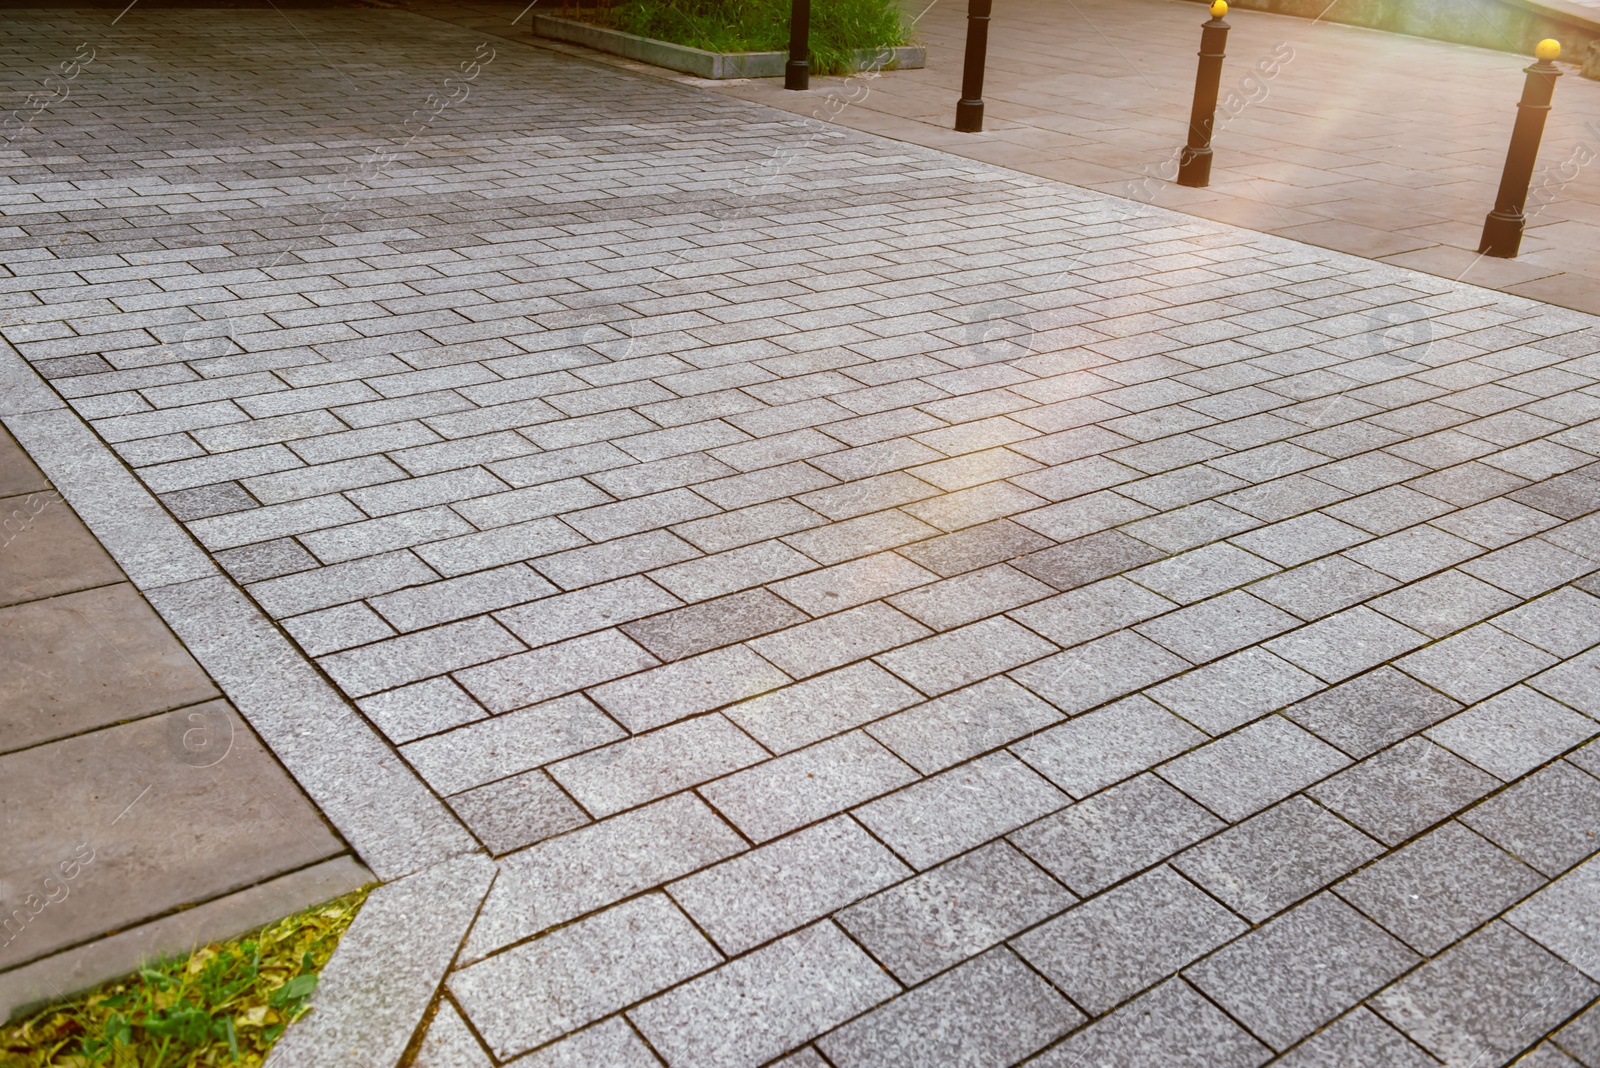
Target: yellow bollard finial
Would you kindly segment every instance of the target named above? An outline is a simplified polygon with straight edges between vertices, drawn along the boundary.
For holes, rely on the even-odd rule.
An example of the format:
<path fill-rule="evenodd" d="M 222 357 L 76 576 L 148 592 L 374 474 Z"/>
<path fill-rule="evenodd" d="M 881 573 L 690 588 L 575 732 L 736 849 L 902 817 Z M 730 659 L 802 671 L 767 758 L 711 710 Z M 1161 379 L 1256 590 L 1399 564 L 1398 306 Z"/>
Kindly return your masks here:
<path fill-rule="evenodd" d="M 1559 58 L 1561 51 L 1561 45 L 1556 39 L 1545 39 L 1536 44 L 1535 55 L 1538 60 L 1548 62 Z"/>
<path fill-rule="evenodd" d="M 1223 18 L 1227 13 L 1229 8 L 1226 0 L 1215 0 L 1210 4 L 1209 11 L 1214 18 Z"/>

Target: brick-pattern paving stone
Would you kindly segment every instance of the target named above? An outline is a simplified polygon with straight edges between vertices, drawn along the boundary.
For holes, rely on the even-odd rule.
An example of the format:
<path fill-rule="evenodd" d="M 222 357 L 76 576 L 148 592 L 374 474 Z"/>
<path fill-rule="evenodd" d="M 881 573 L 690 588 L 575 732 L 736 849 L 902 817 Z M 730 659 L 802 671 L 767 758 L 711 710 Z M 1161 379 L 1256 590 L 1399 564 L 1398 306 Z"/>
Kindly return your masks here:
<path fill-rule="evenodd" d="M 1235 1065 L 1416 1061 L 1503 1063 L 1533 1047 L 1592 1062 L 1593 928 L 1581 915 L 1600 832 L 1600 526 L 1600 321 L 1581 314 L 1094 193 L 781 113 L 526 47 L 484 7 L 477 14 L 300 10 L 293 15 L 356 81 L 263 12 L 143 11 L 117 27 L 136 48 L 98 76 L 94 108 L 50 109 L 11 144 L 0 332 L 346 695 L 495 855 L 501 868 L 449 983 L 473 1033 L 532 1064 L 972 1063 Z M 373 170 L 368 137 L 423 104 L 434 64 L 478 55 L 471 89 Z M 6 25 L 29 45 L 0 62 L 12 89 L 35 84 L 26 54 L 103 29 L 77 12 L 37 9 Z"/>

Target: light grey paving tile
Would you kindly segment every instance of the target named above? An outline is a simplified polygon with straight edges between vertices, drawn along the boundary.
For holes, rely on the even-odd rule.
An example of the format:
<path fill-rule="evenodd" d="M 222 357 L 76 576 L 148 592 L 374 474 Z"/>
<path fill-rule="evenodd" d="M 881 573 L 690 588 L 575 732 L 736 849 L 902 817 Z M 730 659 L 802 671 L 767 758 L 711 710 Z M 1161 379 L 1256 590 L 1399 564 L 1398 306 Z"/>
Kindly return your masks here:
<path fill-rule="evenodd" d="M 520 1068 L 588 1068 L 595 1065 L 605 1065 L 609 1068 L 660 1068 L 660 1062 L 622 1016 L 616 1016 L 578 1032 L 556 1043 L 533 1052 L 517 1062 Z"/>
<path fill-rule="evenodd" d="M 448 677 L 430 679 L 361 699 L 357 704 L 393 743 L 399 744 L 485 718 L 487 713 Z"/>
<path fill-rule="evenodd" d="M 543 647 L 460 672 L 457 680 L 490 710 L 499 713 L 595 685 L 657 665 L 657 660 L 616 630 L 608 630 Z"/>
<path fill-rule="evenodd" d="M 773 752 L 786 753 L 922 702 L 922 695 L 872 662 L 861 662 L 741 702 L 726 709 L 723 713 Z"/>
<path fill-rule="evenodd" d="M 1426 731 L 1428 737 L 1506 782 L 1512 781 L 1600 732 L 1600 725 L 1527 687 L 1519 686 L 1472 707 Z"/>
<path fill-rule="evenodd" d="M 1432 521 L 1433 525 L 1489 549 L 1498 548 L 1558 525 L 1559 520 L 1507 498 L 1497 497 L 1457 512 L 1442 516 Z"/>
<path fill-rule="evenodd" d="M 1399 656 L 1424 643 L 1424 636 L 1363 606 L 1358 605 L 1266 643 L 1267 650 L 1328 682 L 1338 682 Z"/>
<path fill-rule="evenodd" d="M 1399 976 L 1419 960 L 1415 954 L 1335 896 L 1324 893 L 1228 946 L 1186 972 L 1188 979 L 1275 1049 L 1287 1048 Z"/>
<path fill-rule="evenodd" d="M 1049 1044 L 1083 1021 L 1084 1016 L 1010 951 L 998 947 L 825 1036 L 818 1043 L 834 1064 L 844 1066 L 919 1066 L 933 1063 L 974 1068 L 1003 1068 Z"/>
<path fill-rule="evenodd" d="M 1279 570 L 1276 565 L 1225 542 L 1196 549 L 1144 567 L 1130 573 L 1129 578 L 1173 601 L 1186 605 L 1247 584 Z"/>
<path fill-rule="evenodd" d="M 597 702 L 632 731 L 647 730 L 776 689 L 789 683 L 792 679 L 746 648 L 735 646 L 710 652 L 594 688 L 591 692 Z"/>
<path fill-rule="evenodd" d="M 1012 751 L 1073 797 L 1083 797 L 1206 742 L 1206 736 L 1140 694 L 1071 720 L 1012 746 Z"/>
<path fill-rule="evenodd" d="M 918 870 L 926 869 L 954 855 L 1065 806 L 1070 800 L 1036 773 L 1007 753 L 1001 751 L 958 766 L 857 808 L 857 818 Z"/>
<path fill-rule="evenodd" d="M 453 973 L 447 986 L 498 1057 L 507 1058 L 568 1033 L 721 962 L 721 956 L 663 894 L 651 894 L 622 903 L 578 923 Z"/>
<path fill-rule="evenodd" d="M 1123 526 L 1122 531 L 1170 553 L 1179 552 L 1235 535 L 1261 525 L 1259 520 L 1213 501 L 1203 501 L 1160 514 Z"/>
<path fill-rule="evenodd" d="M 1369 534 L 1321 513 L 1312 513 L 1230 538 L 1233 543 L 1282 567 L 1294 567 L 1320 557 L 1346 549 L 1370 539 Z"/>
<path fill-rule="evenodd" d="M 1442 637 L 1487 618 L 1516 604 L 1517 598 L 1458 570 L 1452 569 L 1373 600 L 1371 607 L 1431 637 Z"/>
<path fill-rule="evenodd" d="M 620 538 L 598 545 L 585 546 L 540 557 L 533 562 L 535 567 L 564 590 L 571 590 L 682 562 L 700 555 L 697 550 L 665 531 L 654 531 Z"/>
<path fill-rule="evenodd" d="M 346 495 L 369 515 L 383 516 L 441 504 L 449 504 L 507 489 L 505 484 L 480 468 L 465 468 L 447 472 L 346 491 Z"/>
<path fill-rule="evenodd" d="M 1245 650 L 1152 688 L 1147 695 L 1212 735 L 1218 735 L 1298 700 L 1322 688 L 1323 683 L 1261 648 Z"/>
<path fill-rule="evenodd" d="M 1427 524 L 1421 524 L 1386 536 L 1348 550 L 1344 554 L 1365 566 L 1403 582 L 1411 582 L 1469 559 L 1483 551 L 1478 546 Z"/>
<path fill-rule="evenodd" d="M 701 1064 L 709 1068 L 753 1068 L 899 993 L 899 987 L 834 925 L 824 921 L 747 955 L 629 1011 L 629 1017 L 670 1064 Z"/>
<path fill-rule="evenodd" d="M 664 568 L 651 574 L 651 578 L 685 601 L 695 602 L 791 577 L 816 568 L 815 562 L 781 542 L 765 541 Z"/>
<path fill-rule="evenodd" d="M 392 550 L 435 542 L 472 531 L 472 526 L 448 508 L 423 508 L 417 512 L 403 512 L 376 520 L 369 520 L 301 534 L 298 540 L 324 564 L 334 564 L 364 556 L 374 556 Z"/>
<path fill-rule="evenodd" d="M 418 632 L 320 658 L 318 664 L 352 697 L 359 697 L 521 652 L 523 644 L 492 620 L 479 618 Z"/>
<path fill-rule="evenodd" d="M 929 695 L 939 695 L 1008 670 L 1058 651 L 1056 646 L 1008 619 L 1001 617 L 977 623 L 908 645 L 878 657 L 879 663 Z"/>
<path fill-rule="evenodd" d="M 451 504 L 454 510 L 480 529 L 490 529 L 559 514 L 571 510 L 600 505 L 613 499 L 606 494 L 582 479 L 569 479 L 501 492 L 505 486 L 498 485 L 444 499 Z"/>
<path fill-rule="evenodd" d="M 772 590 L 811 615 L 819 616 L 853 607 L 938 580 L 938 576 L 892 553 L 884 553 L 837 565 L 773 584 Z"/>
<path fill-rule="evenodd" d="M 275 504 L 387 482 L 406 479 L 406 473 L 385 456 L 370 456 L 244 478 L 244 484 L 256 498 L 267 504 Z M 158 484 L 152 487 L 159 490 L 167 488 Z"/>
<path fill-rule="evenodd" d="M 912 875 L 911 871 L 847 816 L 837 816 L 697 873 L 667 887 L 672 896 L 725 953 L 737 954 L 804 925 Z"/>
<path fill-rule="evenodd" d="M 805 678 L 925 637 L 930 633 L 925 627 L 881 602 L 873 602 L 750 641 L 749 647 L 795 678 Z"/>
<path fill-rule="evenodd" d="M 1337 893 L 1421 954 L 1431 957 L 1542 885 L 1542 877 L 1457 822 L 1450 822 L 1349 878 L 1336 888 Z"/>
<path fill-rule="evenodd" d="M 1012 566 L 1061 590 L 1069 590 L 1108 578 L 1162 557 L 1162 551 L 1118 531 L 1102 530 L 1087 536 L 1065 535 L 1076 539 L 1011 561 Z"/>
<path fill-rule="evenodd" d="M 584 543 L 583 537 L 555 519 L 540 519 L 421 545 L 415 552 L 443 575 L 454 576 L 518 561 L 532 560 Z"/>
<path fill-rule="evenodd" d="M 673 528 L 674 533 L 707 553 L 715 553 L 821 526 L 827 522 L 825 518 L 791 500 L 776 500 L 680 524 Z"/>
<path fill-rule="evenodd" d="M 1481 700 L 1556 663 L 1557 658 L 1493 626 L 1477 626 L 1397 661 L 1396 667 L 1463 702 Z"/>
<path fill-rule="evenodd" d="M 1077 900 L 1005 842 L 996 842 L 962 855 L 841 911 L 836 919 L 902 982 L 915 984 L 1074 904 Z"/>
<path fill-rule="evenodd" d="M 282 623 L 307 655 L 314 657 L 394 636 L 395 630 L 364 605 L 358 603 L 344 605 L 287 619 Z"/>
<path fill-rule="evenodd" d="M 593 816 L 601 818 L 759 762 L 770 755 L 721 716 L 705 716 L 681 722 L 558 762 L 549 767 L 550 775 Z"/>
<path fill-rule="evenodd" d="M 1310 789 L 1309 794 L 1369 833 L 1393 847 L 1470 804 L 1497 787 L 1495 779 L 1424 738 L 1414 737 L 1381 751 Z"/>
<path fill-rule="evenodd" d="M 1137 632 L 1194 663 L 1204 663 L 1267 639 L 1299 625 L 1300 620 L 1242 591 L 1233 591 L 1186 607 L 1135 627 Z"/>
<path fill-rule="evenodd" d="M 665 661 L 677 660 L 806 621 L 809 617 L 764 589 L 755 589 L 673 610 L 621 626 L 622 631 Z"/>
<path fill-rule="evenodd" d="M 1101 637 L 1172 609 L 1175 604 L 1120 576 L 1090 584 L 1013 611 L 1010 616 L 1065 648 Z"/>
<path fill-rule="evenodd" d="M 1573 1014 L 1596 994 L 1598 988 L 1581 974 L 1502 922 L 1495 922 L 1373 997 L 1370 1007 L 1446 1064 L 1503 1063 Z"/>
<path fill-rule="evenodd" d="M 1061 713 L 1006 678 L 994 678 L 891 715 L 868 726 L 868 732 L 923 774 L 931 774 L 1060 721 Z"/>
<path fill-rule="evenodd" d="M 1546 541 L 1541 537 L 1534 537 L 1497 550 L 1462 565 L 1462 570 L 1523 598 L 1531 598 L 1587 574 L 1595 569 L 1595 561 Z"/>
<path fill-rule="evenodd" d="M 1173 866 L 1250 921 L 1258 924 L 1295 902 L 1309 896 L 1383 852 L 1383 847 L 1325 810 L 1301 797 L 1293 797 L 1186 851 L 1172 862 Z"/>
<path fill-rule="evenodd" d="M 500 612 L 496 618 L 534 648 L 590 632 L 620 625 L 639 618 L 681 607 L 682 601 L 643 576 L 632 576 L 574 592 L 545 598 L 535 605 Z"/>
<path fill-rule="evenodd" d="M 192 521 L 186 526 L 205 548 L 213 552 L 282 537 L 303 535 L 313 531 L 355 522 L 364 518 L 356 507 L 339 496 L 323 496 Z"/>
<path fill-rule="evenodd" d="M 1187 662 L 1134 633 L 1121 631 L 1021 668 L 1011 674 L 1014 679 L 1070 715 L 1092 708 L 1164 679 L 1189 666 Z"/>
<path fill-rule="evenodd" d="M 1400 583 L 1341 556 L 1322 558 L 1251 584 L 1247 589 L 1253 595 L 1309 621 L 1316 620 L 1394 589 Z"/>
<path fill-rule="evenodd" d="M 581 809 L 541 770 L 532 770 L 454 795 L 447 800 L 451 808 L 494 855 L 502 855 L 573 829 L 590 821 Z"/>
<path fill-rule="evenodd" d="M 498 949 L 677 878 L 742 851 L 748 846 L 695 795 L 685 792 L 541 842 L 500 862 L 500 871 L 460 957 L 468 964 Z"/>
<path fill-rule="evenodd" d="M 537 455 L 516 457 L 488 463 L 489 470 L 513 486 L 522 487 L 573 478 L 596 472 L 631 466 L 637 461 L 608 442 L 601 441 L 551 450 Z"/>
<path fill-rule="evenodd" d="M 1563 761 L 1544 768 L 1462 815 L 1461 821 L 1547 876 L 1555 876 L 1600 849 L 1600 782 Z"/>
<path fill-rule="evenodd" d="M 1436 1062 L 1393 1028 L 1365 1008 L 1358 1008 L 1315 1033 L 1276 1062 L 1286 1068 L 1362 1068 L 1366 1065 L 1382 1064 L 1394 1068 L 1433 1068 Z"/>
<path fill-rule="evenodd" d="M 1600 599 L 1573 587 L 1564 587 L 1493 619 L 1494 626 L 1561 658 L 1572 657 L 1600 642 Z"/>
<path fill-rule="evenodd" d="M 1556 1034 L 1555 1041 L 1585 1068 L 1591 1068 L 1600 1063 L 1600 1009 L 1591 1006 Z"/>
<path fill-rule="evenodd" d="M 411 631 L 536 600 L 556 592 L 556 588 L 521 563 L 386 594 L 370 599 L 371 605 L 390 623 L 402 631 Z"/>
<path fill-rule="evenodd" d="M 1153 775 L 1142 775 L 1012 833 L 1009 839 L 1079 895 L 1093 894 L 1131 874 L 1163 860 L 1225 826 L 1217 818 Z"/>
<path fill-rule="evenodd" d="M 1157 773 L 1229 822 L 1240 820 L 1330 774 L 1350 763 L 1341 753 L 1281 718 L 1272 715 L 1233 734 L 1224 736 L 1161 767 Z"/>
<path fill-rule="evenodd" d="M 862 556 L 895 548 L 938 536 L 940 531 L 897 509 L 890 509 L 787 536 L 785 542 L 818 564 L 831 565 Z"/>
<path fill-rule="evenodd" d="M 1270 1059 L 1273 1054 L 1181 979 L 1171 979 L 1062 1042 L 1036 1061 L 1040 1068 L 1082 1068 L 1089 1065 L 1113 1065 L 1131 1068 L 1256 1068 Z"/>
<path fill-rule="evenodd" d="M 1011 940 L 1014 949 L 1091 1014 L 1100 1015 L 1248 929 L 1244 923 L 1171 869 L 1162 866 L 1079 905 L 1055 919 Z"/>
<path fill-rule="evenodd" d="M 426 781 L 441 793 L 452 794 L 550 763 L 563 757 L 616 740 L 625 733 L 581 694 L 564 698 L 482 720 L 410 743 L 401 750 Z"/>
<path fill-rule="evenodd" d="M 1055 593 L 1054 589 L 1004 564 L 997 564 L 978 571 L 956 576 L 891 597 L 889 604 L 936 631 L 947 630 L 1048 597 Z"/>
<path fill-rule="evenodd" d="M 1591 650 L 1544 672 L 1531 680 L 1528 685 L 1593 717 L 1600 717 L 1600 651 Z"/>
<path fill-rule="evenodd" d="M 675 489 L 666 492 L 638 497 L 562 514 L 563 521 L 594 541 L 601 542 L 632 535 L 716 513 L 720 509 L 687 489 Z"/>
<path fill-rule="evenodd" d="M 827 817 L 915 780 L 914 771 L 861 731 L 852 731 L 727 777 L 700 789 L 705 798 L 755 842 L 764 842 L 802 826 Z"/>

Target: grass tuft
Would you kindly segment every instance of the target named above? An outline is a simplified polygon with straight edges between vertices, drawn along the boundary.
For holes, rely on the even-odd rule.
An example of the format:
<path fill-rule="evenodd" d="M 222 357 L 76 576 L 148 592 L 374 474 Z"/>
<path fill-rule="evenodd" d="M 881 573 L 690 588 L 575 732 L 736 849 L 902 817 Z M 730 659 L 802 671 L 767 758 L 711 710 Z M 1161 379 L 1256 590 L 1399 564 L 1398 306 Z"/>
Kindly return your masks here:
<path fill-rule="evenodd" d="M 305 1013 L 322 968 L 369 892 L 369 887 L 298 914 L 231 941 L 207 945 L 186 957 L 148 965 L 133 975 L 42 1011 L 0 1030 L 0 1068 L 218 1068 L 231 1065 L 258 1066 L 286 1027 Z"/>
<path fill-rule="evenodd" d="M 580 16 L 632 34 L 716 52 L 787 51 L 791 0 L 619 0 L 608 9 L 582 11 Z M 822 75 L 848 73 L 850 56 L 857 50 L 899 46 L 911 42 L 910 28 L 896 0 L 812 0 L 809 44 L 812 74 Z"/>

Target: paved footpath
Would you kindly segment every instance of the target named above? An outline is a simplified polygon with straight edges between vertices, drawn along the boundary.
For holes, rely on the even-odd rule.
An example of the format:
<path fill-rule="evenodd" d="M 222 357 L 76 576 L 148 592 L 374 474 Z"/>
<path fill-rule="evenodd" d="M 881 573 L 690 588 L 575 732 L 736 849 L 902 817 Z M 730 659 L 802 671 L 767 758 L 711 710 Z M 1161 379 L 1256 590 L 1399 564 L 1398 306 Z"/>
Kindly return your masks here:
<path fill-rule="evenodd" d="M 108 13 L 23 12 L 4 23 L 8 91 L 92 39 L 97 60 L 3 159 L 6 424 L 365 863 L 383 880 L 330 965 L 311 1015 L 279 1044 L 277 1065 L 807 1065 L 1475 1065 L 1600 1065 L 1600 746 L 1600 321 L 1589 315 L 1163 210 L 530 48 L 398 11 L 134 11 L 113 28 Z"/>

